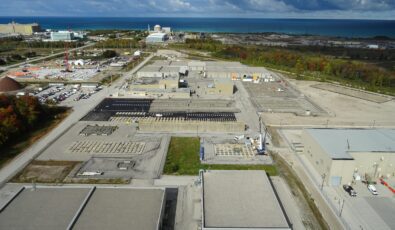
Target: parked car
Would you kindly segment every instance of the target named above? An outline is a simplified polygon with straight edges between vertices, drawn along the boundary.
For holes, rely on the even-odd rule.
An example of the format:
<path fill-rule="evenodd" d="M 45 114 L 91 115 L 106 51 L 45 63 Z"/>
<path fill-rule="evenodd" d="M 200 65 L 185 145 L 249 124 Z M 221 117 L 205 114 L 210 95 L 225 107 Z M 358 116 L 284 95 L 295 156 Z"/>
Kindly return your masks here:
<path fill-rule="evenodd" d="M 343 185 L 343 189 L 351 196 L 353 197 L 357 196 L 357 194 L 353 188 L 352 187 L 352 186 L 347 185 Z"/>
<path fill-rule="evenodd" d="M 368 190 L 374 195 L 378 195 L 378 193 L 374 185 L 370 184 L 368 186 Z"/>

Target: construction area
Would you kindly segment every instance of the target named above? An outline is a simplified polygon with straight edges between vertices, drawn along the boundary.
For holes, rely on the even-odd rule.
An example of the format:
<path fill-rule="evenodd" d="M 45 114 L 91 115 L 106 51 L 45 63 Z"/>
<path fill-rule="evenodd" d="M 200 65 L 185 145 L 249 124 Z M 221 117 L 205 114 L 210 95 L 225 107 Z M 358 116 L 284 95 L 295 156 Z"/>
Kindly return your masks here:
<path fill-rule="evenodd" d="M 161 229 L 161 225 L 166 201 L 165 196 L 165 189 L 161 188 L 152 188 L 148 189 L 136 188 L 119 188 L 108 186 L 69 186 L 65 187 L 49 186 L 35 186 L 31 187 L 22 187 L 10 197 L 8 202 L 0 208 L 0 229 L 40 229 L 44 230 L 69 229 L 133 229 L 137 230 L 144 229 Z"/>
<path fill-rule="evenodd" d="M 344 216 L 353 220 L 352 210 L 348 202 L 356 203 L 346 196 L 340 185 L 352 181 L 354 169 L 358 167 L 357 159 L 352 166 L 347 158 L 340 163 L 323 157 L 332 153 L 308 157 L 307 141 L 310 146 L 315 146 L 314 137 L 305 138 L 306 128 L 327 128 L 347 125 L 371 127 L 389 125 L 395 126 L 392 116 L 395 112 L 395 102 L 390 98 L 383 99 L 377 96 L 364 100 L 365 95 L 337 88 L 326 84 L 293 80 L 259 67 L 249 67 L 237 62 L 182 60 L 151 60 L 138 71 L 126 75 L 124 82 L 114 83 L 113 91 L 101 90 L 106 96 L 97 100 L 97 105 L 67 129 L 40 152 L 32 163 L 28 165 L 14 178 L 14 182 L 33 183 L 15 195 L 0 213 L 0 228 L 7 228 L 14 224 L 16 213 L 21 207 L 19 201 L 29 204 L 26 213 L 22 211 L 22 217 L 43 199 L 44 193 L 51 199 L 62 199 L 59 206 L 66 214 L 57 227 L 64 229 L 117 228 L 147 229 L 222 229 L 317 229 L 327 224 L 319 211 L 312 208 L 330 208 L 323 211 L 328 216 L 334 215 L 335 223 L 340 219 L 339 201 L 346 200 Z M 388 214 L 393 212 L 391 208 L 379 202 L 379 197 L 389 203 L 390 195 L 386 186 L 377 184 L 380 195 L 373 197 L 359 180 L 354 185 L 360 195 L 358 207 L 370 209 L 360 215 L 369 220 L 367 213 L 372 214 L 371 219 L 390 230 L 393 226 Z M 28 216 L 15 226 L 25 229 L 27 221 L 32 222 L 31 228 L 52 229 L 58 210 L 51 213 L 38 213 L 37 218 L 55 217 L 42 227 L 35 217 Z M 386 160 L 392 165 L 392 154 L 382 155 L 386 161 L 377 158 L 377 175 L 388 174 Z M 325 142 L 344 150 L 348 142 L 332 143 L 336 136 L 328 134 L 325 138 Z M 54 186 L 50 193 L 48 188 L 34 183 L 71 183 L 61 188 Z M 85 184 L 108 183 L 116 184 L 121 188 L 95 187 Z M 283 174 L 279 161 L 280 155 L 289 165 L 289 172 Z M 332 168 L 348 168 L 341 171 L 348 175 L 335 175 L 334 170 L 325 171 L 329 163 Z M 169 189 L 172 205 L 162 205 Z M 172 219 L 173 224 L 161 225 L 162 217 Z M 350 149 L 356 145 L 353 138 L 339 138 L 348 139 Z M 44 208 L 51 210 L 54 206 L 51 200 Z M 327 194 L 326 198 L 319 197 L 322 182 L 322 192 Z M 386 183 L 392 185 L 394 180 L 386 179 Z M 176 216 L 169 215 L 164 209 L 171 211 Z M 266 172 L 251 170 L 265 168 Z M 249 170 L 232 171 L 236 168 Z M 303 177 L 303 182 L 295 180 Z M 359 229 L 354 224 L 351 229 Z"/>
<path fill-rule="evenodd" d="M 62 60 L 52 60 L 33 66 L 28 66 L 13 70 L 6 73 L 6 75 L 17 80 L 26 81 L 42 81 L 44 80 L 63 81 L 67 82 L 68 81 L 76 82 L 81 81 L 89 81 L 100 72 L 101 68 L 99 63 L 94 61 L 85 61 L 83 60 L 71 62 L 65 67 Z"/>

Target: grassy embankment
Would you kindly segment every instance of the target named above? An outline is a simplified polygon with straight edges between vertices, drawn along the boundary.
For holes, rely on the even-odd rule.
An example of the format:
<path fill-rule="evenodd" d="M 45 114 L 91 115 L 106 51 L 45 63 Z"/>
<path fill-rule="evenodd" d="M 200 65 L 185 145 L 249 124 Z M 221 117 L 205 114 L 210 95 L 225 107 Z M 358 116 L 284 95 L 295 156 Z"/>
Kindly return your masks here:
<path fill-rule="evenodd" d="M 265 170 L 268 174 L 272 176 L 277 175 L 277 170 L 275 166 L 271 165 L 226 165 L 218 164 L 214 165 L 210 164 L 201 164 L 199 157 L 199 151 L 200 143 L 199 138 L 195 137 L 172 137 L 166 159 L 164 170 L 164 174 L 177 175 L 198 175 L 199 169 L 218 170 Z"/>

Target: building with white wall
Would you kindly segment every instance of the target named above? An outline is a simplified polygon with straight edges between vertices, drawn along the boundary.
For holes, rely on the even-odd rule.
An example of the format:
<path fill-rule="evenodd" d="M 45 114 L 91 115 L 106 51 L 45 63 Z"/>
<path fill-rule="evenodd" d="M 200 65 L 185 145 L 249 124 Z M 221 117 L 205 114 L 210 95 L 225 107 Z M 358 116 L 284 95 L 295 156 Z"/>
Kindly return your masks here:
<path fill-rule="evenodd" d="M 146 41 L 148 43 L 162 43 L 168 40 L 168 35 L 166 33 L 156 32 L 157 33 L 153 33 L 147 36 Z"/>
<path fill-rule="evenodd" d="M 313 166 L 318 173 L 324 180 L 326 184 L 334 186 L 351 183 L 353 180 L 364 179 L 376 180 L 381 177 L 390 178 L 395 176 L 395 129 L 307 129 L 303 131 L 302 140 L 304 147 L 303 153 Z"/>

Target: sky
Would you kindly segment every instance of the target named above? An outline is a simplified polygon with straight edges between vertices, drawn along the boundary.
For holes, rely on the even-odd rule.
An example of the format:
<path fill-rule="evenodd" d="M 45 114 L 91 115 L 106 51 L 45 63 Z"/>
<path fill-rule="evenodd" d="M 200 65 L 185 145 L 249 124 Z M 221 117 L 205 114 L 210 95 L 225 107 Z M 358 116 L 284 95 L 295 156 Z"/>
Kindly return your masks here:
<path fill-rule="evenodd" d="M 222 17 L 245 18 L 319 18 L 342 19 L 390 19 L 395 20 L 395 0 L 0 0 L 0 16 L 61 16 L 84 17 Z"/>

